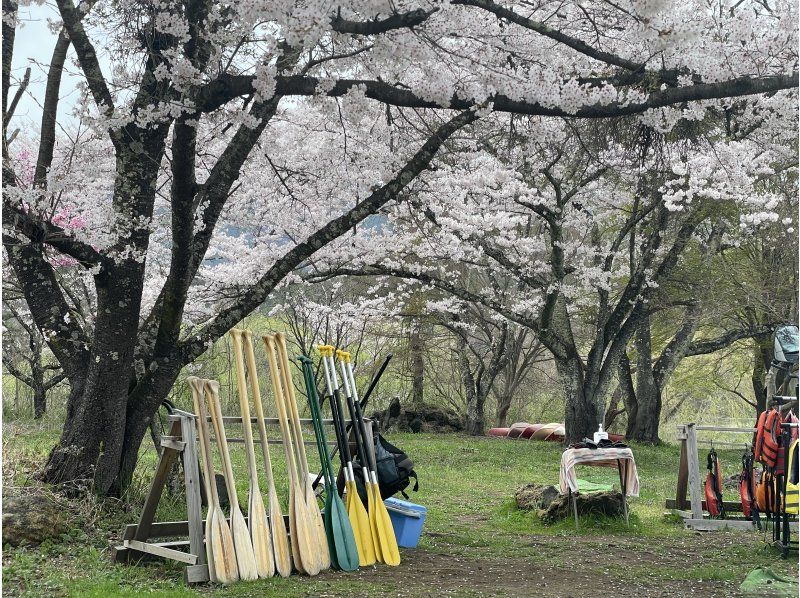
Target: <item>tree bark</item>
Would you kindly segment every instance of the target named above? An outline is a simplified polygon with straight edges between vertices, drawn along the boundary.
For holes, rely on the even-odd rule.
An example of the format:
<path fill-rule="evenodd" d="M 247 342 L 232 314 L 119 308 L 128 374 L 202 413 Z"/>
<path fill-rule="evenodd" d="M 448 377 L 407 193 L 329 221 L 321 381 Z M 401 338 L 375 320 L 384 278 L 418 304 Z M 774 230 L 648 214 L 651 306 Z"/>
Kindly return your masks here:
<path fill-rule="evenodd" d="M 565 445 L 580 441 L 585 437 L 591 438 L 604 419 L 605 406 L 603 397 L 598 397 L 591 387 L 585 383 L 584 367 L 578 355 L 555 358 L 556 367 L 563 390 L 565 401 Z"/>
<path fill-rule="evenodd" d="M 485 420 L 484 407 L 486 395 L 481 392 L 480 384 L 473 373 L 471 365 L 467 356 L 468 349 L 464 340 L 460 338 L 459 345 L 459 363 L 461 371 L 462 382 L 465 390 L 466 402 L 465 425 L 465 430 L 468 434 L 477 436 L 485 433 Z"/>
<path fill-rule="evenodd" d="M 34 388 L 33 400 L 34 414 L 34 419 L 40 419 L 44 416 L 47 407 L 46 396 L 43 382 Z"/>
<path fill-rule="evenodd" d="M 655 444 L 660 442 L 658 435 L 662 402 L 661 397 L 661 391 L 654 377 L 652 355 L 650 319 L 649 315 L 643 315 L 638 323 L 634 341 L 637 352 L 636 387 L 636 397 L 637 405 L 636 416 L 626 435 L 626 439 Z"/>
<path fill-rule="evenodd" d="M 422 332 L 422 322 L 418 319 L 413 319 L 411 326 L 409 340 L 409 349 L 411 365 L 412 383 L 412 403 L 416 405 L 420 405 L 424 403 L 424 344 Z"/>
<path fill-rule="evenodd" d="M 108 268 L 103 268 L 95 277 L 97 293 L 97 312 L 86 380 L 79 394 L 72 392 L 67 418 L 59 442 L 51 453 L 43 473 L 43 478 L 47 483 L 61 484 L 78 480 L 93 480 L 94 491 L 101 495 L 109 494 L 113 486 L 121 490 L 118 481 L 123 454 L 132 451 L 126 437 L 129 389 L 138 329 L 145 268 L 144 259 L 137 259 L 137 255 L 146 255 L 149 236 L 147 228 L 136 223 L 136 215 L 148 220 L 152 217 L 158 169 L 152 167 L 163 156 L 165 131 L 158 129 L 152 132 L 129 131 L 143 142 L 139 150 L 125 148 L 118 153 L 117 174 L 113 202 L 117 213 L 131 214 L 130 224 L 122 227 L 116 250 L 130 254 Z"/>
<path fill-rule="evenodd" d="M 756 420 L 767 408 L 768 397 L 765 382 L 765 377 L 770 365 L 772 354 L 772 349 L 771 342 L 756 338 L 753 350 L 753 368 L 751 376 L 751 382 L 756 402 Z"/>
<path fill-rule="evenodd" d="M 508 412 L 513 401 L 513 393 L 505 392 L 497 395 L 497 402 L 498 402 L 496 418 L 496 423 L 497 427 L 507 427 L 507 422 Z"/>

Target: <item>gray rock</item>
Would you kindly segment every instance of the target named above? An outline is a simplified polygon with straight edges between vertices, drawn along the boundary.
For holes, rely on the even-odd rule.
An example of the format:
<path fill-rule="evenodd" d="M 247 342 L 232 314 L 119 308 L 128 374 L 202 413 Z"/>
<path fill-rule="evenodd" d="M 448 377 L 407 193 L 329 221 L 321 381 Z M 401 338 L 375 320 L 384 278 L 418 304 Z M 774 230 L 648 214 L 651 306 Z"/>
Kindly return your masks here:
<path fill-rule="evenodd" d="M 550 523 L 563 519 L 573 517 L 573 511 L 568 496 L 560 495 L 556 487 L 534 484 L 529 484 L 518 489 L 515 493 L 515 499 L 518 507 L 527 510 L 536 510 L 539 518 L 546 523 Z M 576 502 L 579 515 L 593 514 L 614 517 L 622 517 L 624 513 L 622 496 L 620 492 L 611 491 L 609 492 L 595 492 L 576 495 Z"/>
<path fill-rule="evenodd" d="M 69 510 L 63 501 L 44 491 L 28 488 L 25 493 L 4 494 L 3 498 L 2 529 L 2 539 L 3 545 L 19 546 L 24 545 L 37 545 L 49 538 L 55 538 L 66 532 L 69 527 L 68 515 Z"/>

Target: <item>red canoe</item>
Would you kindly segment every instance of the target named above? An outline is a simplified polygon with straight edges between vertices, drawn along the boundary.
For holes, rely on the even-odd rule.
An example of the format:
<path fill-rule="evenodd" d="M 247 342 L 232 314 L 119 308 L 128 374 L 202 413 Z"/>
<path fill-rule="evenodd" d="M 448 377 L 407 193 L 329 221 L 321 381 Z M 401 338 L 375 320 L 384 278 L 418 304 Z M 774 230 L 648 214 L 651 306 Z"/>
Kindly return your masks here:
<path fill-rule="evenodd" d="M 510 428 L 491 428 L 488 432 L 488 436 L 505 437 L 508 435 Z"/>

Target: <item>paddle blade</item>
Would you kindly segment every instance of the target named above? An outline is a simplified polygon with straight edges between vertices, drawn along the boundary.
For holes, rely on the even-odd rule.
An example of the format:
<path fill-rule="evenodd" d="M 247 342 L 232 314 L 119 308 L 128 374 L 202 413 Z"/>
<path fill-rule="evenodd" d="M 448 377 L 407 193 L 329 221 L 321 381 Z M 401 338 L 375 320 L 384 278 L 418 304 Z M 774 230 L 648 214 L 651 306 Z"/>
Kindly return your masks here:
<path fill-rule="evenodd" d="M 369 526 L 376 558 L 377 562 L 384 563 L 384 558 L 381 551 L 381 542 L 379 536 L 379 530 L 376 516 L 377 514 L 377 508 L 375 505 L 375 496 L 372 490 L 372 484 L 367 481 L 368 512 Z"/>
<path fill-rule="evenodd" d="M 214 561 L 214 555 L 213 544 L 215 540 L 213 536 L 213 513 L 214 513 L 213 509 L 209 509 L 206 517 L 204 535 L 205 539 L 206 557 L 209 575 L 209 579 L 212 583 L 218 581 L 215 570 Z"/>
<path fill-rule="evenodd" d="M 297 537 L 297 550 L 294 555 L 295 565 L 299 563 L 302 569 L 297 569 L 311 576 L 317 575 L 321 569 L 319 554 L 319 545 L 314 527 L 314 523 L 311 519 L 304 498 L 297 491 L 290 493 L 290 522 L 294 519 L 293 537 Z M 294 540 L 291 546 L 295 547 Z M 324 549 L 327 551 L 327 544 Z"/>
<path fill-rule="evenodd" d="M 251 540 L 253 546 L 258 574 L 259 578 L 269 578 L 275 575 L 275 565 L 270 531 L 263 500 L 257 487 L 250 489 L 248 512 L 249 519 L 248 521 Z"/>
<path fill-rule="evenodd" d="M 247 524 L 241 512 L 238 508 L 233 508 L 231 515 L 231 529 L 240 579 L 245 580 L 254 580 L 258 578 L 258 574 L 255 555 Z"/>
<path fill-rule="evenodd" d="M 339 568 L 345 571 L 355 571 L 359 565 L 359 556 L 355 538 L 344 504 L 336 492 L 329 492 L 330 499 L 326 505 L 326 514 L 330 508 L 333 541 L 335 545 L 336 560 Z"/>
<path fill-rule="evenodd" d="M 283 516 L 277 496 L 273 487 L 269 495 L 272 542 L 275 562 L 275 567 L 278 573 L 282 577 L 290 577 L 292 569 L 292 562 L 289 547 L 289 542 Z"/>
<path fill-rule="evenodd" d="M 209 564 L 213 562 L 213 566 L 216 579 L 219 583 L 226 584 L 237 581 L 239 577 L 233 538 L 227 522 L 221 509 L 218 506 L 208 512 L 207 521 L 211 521 L 211 526 L 206 536 L 207 546 L 210 546 Z"/>
<path fill-rule="evenodd" d="M 346 481 L 347 493 L 346 507 L 355 538 L 359 559 L 360 566 L 369 566 L 376 562 L 375 550 L 367 512 L 356 489 L 355 483 L 351 481 Z"/>
<path fill-rule="evenodd" d="M 317 543 L 317 556 L 320 570 L 328 569 L 331 565 L 329 548 L 323 518 L 315 495 L 310 481 L 306 481 L 305 488 L 305 499 L 309 515 L 312 522 L 312 532 L 315 534 Z"/>
<path fill-rule="evenodd" d="M 326 500 L 323 519 L 327 542 L 331 567 L 335 569 L 340 569 L 336 552 L 336 544 L 334 536 L 334 525 L 332 515 L 333 507 L 332 509 L 331 498 L 329 495 Z"/>
<path fill-rule="evenodd" d="M 301 575 L 307 572 L 303 564 L 303 559 L 300 548 L 300 536 L 299 527 L 297 522 L 296 503 L 294 497 L 294 493 L 290 488 L 289 507 L 289 523 L 291 543 L 291 549 L 294 566 Z"/>
<path fill-rule="evenodd" d="M 372 490 L 375 495 L 375 519 L 384 563 L 391 566 L 396 566 L 400 564 L 400 556 L 395 534 L 388 512 L 380 496 L 377 484 L 372 484 Z"/>

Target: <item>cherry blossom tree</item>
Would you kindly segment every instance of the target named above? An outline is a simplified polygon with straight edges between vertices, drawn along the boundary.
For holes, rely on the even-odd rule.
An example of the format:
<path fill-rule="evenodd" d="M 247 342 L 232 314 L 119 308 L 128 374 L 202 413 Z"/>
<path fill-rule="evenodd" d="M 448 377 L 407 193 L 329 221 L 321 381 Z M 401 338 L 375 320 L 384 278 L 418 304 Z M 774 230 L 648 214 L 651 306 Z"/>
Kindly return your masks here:
<path fill-rule="evenodd" d="M 508 115 L 594 119 L 639 115 L 665 123 L 727 106 L 736 97 L 770 93 L 780 114 L 795 102 L 787 91 L 797 86 L 795 7 L 792 2 L 673 5 L 652 0 L 585 6 L 579 3 L 500 4 L 492 0 L 412 1 L 359 0 L 344 7 L 335 3 L 279 1 L 218 4 L 205 0 L 115 2 L 55 0 L 62 20 L 47 77 L 34 173 L 29 185 L 11 160 L 9 129 L 26 80 L 13 82 L 10 68 L 17 28 L 17 3 L 3 0 L 3 123 L 4 247 L 32 315 L 71 384 L 64 431 L 45 468 L 44 479 L 56 483 L 85 479 L 101 494 L 123 492 L 132 476 L 140 443 L 153 414 L 182 369 L 334 241 L 378 212 L 394 209 L 413 196 L 449 152 L 447 144 L 481 119 L 505 132 Z M 96 163 L 72 159 L 59 140 L 56 118 L 62 72 L 72 51 L 84 80 L 84 98 L 73 109 L 92 138 L 84 148 L 99 158 Z M 95 305 L 91 331 L 70 316 L 67 292 L 48 257 L 51 249 L 77 262 L 92 279 Z M 90 225 L 86 234 L 72 233 L 51 219 L 65 193 L 70 200 Z M 545 298 L 545 313 L 560 304 Z M 78 192 L 85 179 L 98 184 Z"/>
<path fill-rule="evenodd" d="M 702 122 L 708 133 L 701 136 L 689 122 L 664 134 L 641 122 L 620 122 L 610 127 L 528 122 L 508 122 L 509 130 L 495 141 L 490 130 L 476 140 L 482 151 L 462 154 L 459 162 L 440 169 L 417 200 L 397 206 L 391 231 L 392 241 L 370 243 L 366 234 L 349 267 L 332 262 L 327 273 L 386 275 L 414 279 L 468 301 L 482 303 L 508 319 L 532 330 L 553 356 L 564 391 L 568 442 L 591 434 L 603 420 L 606 396 L 633 338 L 641 360 L 636 392 L 627 384 L 631 437 L 657 442 L 661 385 L 683 356 L 701 354 L 737 339 L 765 332 L 763 326 L 727 331 L 722 338 L 691 342 L 697 325 L 692 315 L 666 349 L 664 358 L 651 363 L 650 316 L 661 298 L 660 288 L 674 278 L 687 254 L 720 242 L 723 229 L 729 243 L 779 218 L 775 210 L 782 200 L 764 182 L 776 176 L 775 162 L 781 156 L 757 141 L 720 137 L 712 115 Z M 467 287 L 464 271 L 493 272 L 518 283 L 505 289 L 495 284 Z"/>

